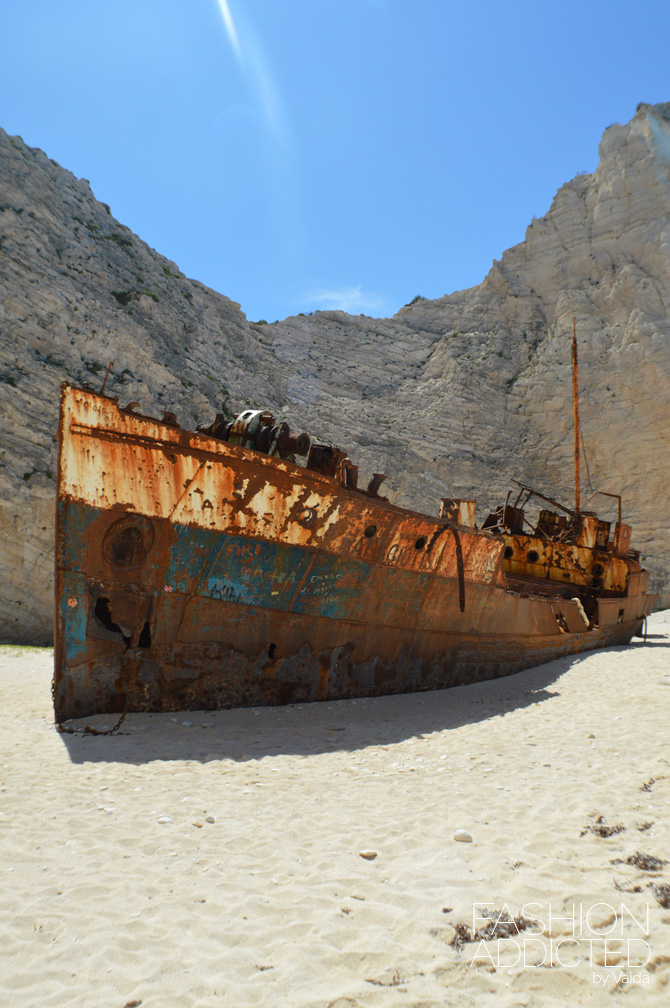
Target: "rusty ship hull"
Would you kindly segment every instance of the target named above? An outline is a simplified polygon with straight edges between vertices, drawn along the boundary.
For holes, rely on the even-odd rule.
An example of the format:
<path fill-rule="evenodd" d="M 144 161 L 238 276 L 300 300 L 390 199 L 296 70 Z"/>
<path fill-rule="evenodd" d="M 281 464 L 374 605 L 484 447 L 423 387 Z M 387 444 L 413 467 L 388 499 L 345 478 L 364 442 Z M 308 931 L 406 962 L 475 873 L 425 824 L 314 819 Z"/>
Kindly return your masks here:
<path fill-rule="evenodd" d="M 205 709 L 337 699 L 436 689 L 506 675 L 568 654 L 628 642 L 653 606 L 645 571 L 618 592 L 603 592 L 588 618 L 581 603 L 565 594 L 516 585 L 506 555 L 511 539 L 453 521 L 412 512 L 287 460 L 119 408 L 115 399 L 68 385 L 62 388 L 57 513 L 54 700 L 56 721 L 105 712 Z"/>

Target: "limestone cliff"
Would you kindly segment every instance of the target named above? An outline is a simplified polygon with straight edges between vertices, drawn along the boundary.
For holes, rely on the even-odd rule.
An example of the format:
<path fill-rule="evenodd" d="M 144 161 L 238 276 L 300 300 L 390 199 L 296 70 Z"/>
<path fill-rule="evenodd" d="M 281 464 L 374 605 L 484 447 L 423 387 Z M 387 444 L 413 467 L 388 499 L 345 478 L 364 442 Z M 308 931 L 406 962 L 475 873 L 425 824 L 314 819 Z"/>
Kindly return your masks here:
<path fill-rule="evenodd" d="M 277 399 L 278 392 L 272 360 L 253 337 L 239 305 L 183 276 L 174 264 L 156 253 L 112 217 L 108 207 L 95 199 L 86 180 L 79 180 L 42 154 L 0 131 L 0 492 L 0 640 L 48 641 L 51 637 L 55 448 L 60 383 L 66 379 L 101 385 L 108 362 L 115 361 L 106 389 L 125 401 L 136 400 L 159 417 L 162 406 L 176 411 L 185 427 L 226 405 L 229 395 Z"/>
<path fill-rule="evenodd" d="M 440 495 L 476 496 L 481 509 L 498 502 L 513 475 L 569 502 L 572 498 L 572 423 L 569 340 L 575 315 L 579 335 L 582 426 L 592 489 L 622 493 L 625 512 L 665 605 L 670 604 L 670 532 L 665 528 L 670 392 L 670 105 L 641 106 L 631 123 L 609 127 L 602 140 L 597 171 L 575 178 L 560 189 L 546 215 L 530 224 L 523 243 L 507 251 L 478 287 L 407 306 L 387 320 L 324 311 L 263 326 L 249 324 L 237 304 L 186 277 L 113 218 L 87 186 L 34 149 L 0 131 L 0 265 L 3 300 L 0 309 L 0 564 L 0 639 L 47 642 L 51 632 L 53 510 L 58 384 L 66 378 L 100 384 L 109 360 L 115 362 L 106 388 L 124 401 L 139 400 L 147 413 L 173 408 L 184 426 L 213 417 L 215 409 L 252 402 L 267 405 L 302 427 L 345 446 L 364 471 L 387 471 L 392 499 L 435 513 Z"/>

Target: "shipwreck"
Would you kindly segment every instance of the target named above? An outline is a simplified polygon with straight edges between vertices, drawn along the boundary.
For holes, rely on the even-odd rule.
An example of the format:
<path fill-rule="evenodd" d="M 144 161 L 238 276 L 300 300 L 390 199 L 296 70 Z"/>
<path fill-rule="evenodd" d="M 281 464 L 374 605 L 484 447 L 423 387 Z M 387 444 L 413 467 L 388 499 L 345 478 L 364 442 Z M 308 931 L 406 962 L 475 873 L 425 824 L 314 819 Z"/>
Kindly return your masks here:
<path fill-rule="evenodd" d="M 569 654 L 629 642 L 656 602 L 620 514 L 611 523 L 578 506 L 569 508 L 522 484 L 477 528 L 475 501 L 443 498 L 437 518 L 396 506 L 380 494 L 384 477 L 377 473 L 365 487 L 358 486 L 358 471 L 344 451 L 293 432 L 267 412 L 253 408 L 195 431 L 183 430 L 172 413 L 158 419 L 139 414 L 137 403 L 122 408 L 114 397 L 65 383 L 61 390 L 57 515 L 54 700 L 56 722 L 103 712 L 158 711 L 283 704 L 429 690 L 502 676 Z M 540 512 L 530 521 L 533 501 Z"/>

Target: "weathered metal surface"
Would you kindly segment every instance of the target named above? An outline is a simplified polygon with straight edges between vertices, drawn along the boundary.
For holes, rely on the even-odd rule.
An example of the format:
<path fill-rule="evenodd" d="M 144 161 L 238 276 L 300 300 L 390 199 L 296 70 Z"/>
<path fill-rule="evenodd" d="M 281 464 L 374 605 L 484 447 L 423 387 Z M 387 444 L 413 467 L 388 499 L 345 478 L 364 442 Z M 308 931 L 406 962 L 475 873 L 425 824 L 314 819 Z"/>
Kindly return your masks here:
<path fill-rule="evenodd" d="M 376 496 L 381 476 L 366 490 L 358 490 L 347 455 L 284 431 L 284 452 L 310 454 L 313 470 L 232 442 L 205 433 L 192 433 L 118 407 L 114 400 L 66 385 L 62 390 L 57 524 L 55 702 L 57 720 L 98 711 L 198 708 L 314 700 L 428 689 L 507 674 L 563 654 L 631 638 L 649 605 L 642 579 L 623 601 L 624 617 L 604 607 L 599 624 L 572 598 L 511 591 L 502 561 L 508 538 L 399 508 Z M 582 546 L 551 550 L 540 537 L 536 567 L 547 582 L 550 570 L 571 570 L 576 587 L 594 571 Z M 250 410 L 237 427 L 237 436 L 276 447 L 268 414 Z M 618 558 L 610 556 L 605 578 L 622 580 Z M 528 552 L 527 538 L 513 547 Z"/>
<path fill-rule="evenodd" d="M 559 542 L 532 536 L 512 536 L 504 534 L 505 550 L 505 569 L 514 574 L 544 579 L 576 586 L 621 593 L 626 591 L 629 569 L 629 563 L 604 550 L 598 550 L 594 547 Z"/>
<path fill-rule="evenodd" d="M 446 519 L 471 528 L 475 528 L 476 518 L 476 501 L 457 498 L 441 498 L 439 517 Z"/>
<path fill-rule="evenodd" d="M 280 460 L 119 411 L 114 402 L 89 393 L 66 390 L 65 413 L 71 420 L 63 432 L 59 478 L 59 499 L 78 501 L 104 510 L 136 512 L 153 519 L 167 519 L 171 524 L 193 526 L 323 550 L 336 555 L 356 555 L 388 566 L 457 577 L 455 548 L 449 524 L 396 507 L 381 499 L 349 493 L 332 479 Z M 466 555 L 466 580 L 503 585 L 502 546 L 484 534 L 469 530 L 462 546 Z M 365 535 L 374 524 L 375 533 Z"/>

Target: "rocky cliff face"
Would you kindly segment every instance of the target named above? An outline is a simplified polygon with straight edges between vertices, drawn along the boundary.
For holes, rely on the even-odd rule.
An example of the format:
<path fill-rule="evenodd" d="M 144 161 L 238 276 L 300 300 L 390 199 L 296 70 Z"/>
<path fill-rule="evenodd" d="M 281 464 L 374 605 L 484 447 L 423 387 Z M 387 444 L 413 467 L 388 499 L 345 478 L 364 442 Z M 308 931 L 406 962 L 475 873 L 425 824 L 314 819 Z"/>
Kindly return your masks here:
<path fill-rule="evenodd" d="M 0 310 L 0 562 L 3 571 L 0 592 L 0 639 L 45 642 L 51 637 L 55 451 L 59 388 L 62 380 L 88 381 L 100 388 L 109 361 L 115 361 L 106 389 L 125 401 L 136 400 L 159 417 L 161 407 L 175 409 L 185 427 L 214 414 L 233 394 L 238 400 L 266 396 L 275 402 L 279 394 L 270 353 L 259 346 L 237 304 L 193 281 L 186 279 L 174 264 L 156 253 L 112 217 L 107 207 L 95 200 L 87 181 L 77 179 L 46 156 L 0 131 L 0 270 L 2 297 Z"/>
<path fill-rule="evenodd" d="M 420 300 L 385 320 L 325 311 L 262 327 L 248 323 L 237 304 L 186 277 L 112 217 L 87 186 L 39 152 L 0 132 L 0 262 L 3 302 L 0 312 L 0 490 L 0 639 L 47 642 L 51 634 L 54 483 L 58 385 L 64 378 L 101 384 L 108 362 L 115 361 L 106 388 L 123 401 L 139 400 L 145 412 L 176 411 L 183 427 L 209 419 L 225 405 L 265 404 L 299 426 L 347 448 L 363 470 L 387 472 L 391 498 L 436 514 L 440 495 L 477 496 L 481 510 L 500 501 L 514 476 L 568 502 L 572 500 L 572 428 L 570 340 L 574 315 L 579 338 L 582 428 L 588 464 L 584 488 L 622 493 L 624 511 L 665 605 L 670 604 L 670 533 L 665 525 L 670 437 L 670 105 L 641 106 L 631 123 L 609 127 L 602 140 L 600 165 L 593 175 L 578 176 L 559 190 L 546 216 L 531 223 L 523 243 L 507 251 L 479 286 L 431 301 Z M 604 497 L 591 504 L 603 511 Z"/>

